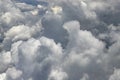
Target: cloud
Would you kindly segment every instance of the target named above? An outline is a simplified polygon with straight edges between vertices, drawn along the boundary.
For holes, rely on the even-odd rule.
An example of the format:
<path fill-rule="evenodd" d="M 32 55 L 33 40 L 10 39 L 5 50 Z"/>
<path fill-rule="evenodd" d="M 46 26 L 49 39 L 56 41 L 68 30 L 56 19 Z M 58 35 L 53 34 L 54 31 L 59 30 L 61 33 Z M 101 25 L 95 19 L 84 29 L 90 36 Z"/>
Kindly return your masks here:
<path fill-rule="evenodd" d="M 57 70 L 52 70 L 49 76 L 48 80 L 67 80 L 67 74 L 60 69 L 55 69 Z"/>
<path fill-rule="evenodd" d="M 2 80 L 6 80 L 6 74 L 4 73 L 2 74 L 0 74 L 0 79 Z"/>
<path fill-rule="evenodd" d="M 120 15 L 119 5 L 120 1 L 118 0 L 87 0 L 38 0 L 0 0 L 0 80 L 110 80 L 119 79 L 119 74 L 120 64 L 119 66 L 120 58 L 119 50 L 120 46 L 120 37 L 119 39 L 120 31 Z"/>
<path fill-rule="evenodd" d="M 0 59 L 0 64 L 1 62 L 0 67 L 0 73 L 2 73 L 6 71 L 6 70 L 9 66 L 12 60 L 11 55 L 11 53 L 9 52 L 3 52 L 2 54 L 1 52 Z"/>
<path fill-rule="evenodd" d="M 6 70 L 7 80 L 19 80 L 17 79 L 21 80 L 19 78 L 21 77 L 22 73 L 22 71 L 18 70 L 17 71 L 14 67 L 12 68 L 8 68 L 7 72 Z"/>
<path fill-rule="evenodd" d="M 110 76 L 109 80 L 119 80 L 120 79 L 119 74 L 119 69 L 115 69 L 113 74 Z"/>
<path fill-rule="evenodd" d="M 104 71 L 104 67 L 103 65 L 104 63 L 102 62 L 103 60 L 101 56 L 103 56 L 104 55 L 102 51 L 103 51 L 104 47 L 104 43 L 95 38 L 91 33 L 91 32 L 84 30 L 86 31 L 80 30 L 80 26 L 78 21 L 72 21 L 67 23 L 64 26 L 64 28 L 68 31 L 69 35 L 69 40 L 66 51 L 68 55 L 67 56 L 66 62 L 64 63 L 65 69 L 68 73 L 69 79 L 71 80 L 75 79 L 76 80 L 82 78 L 82 75 L 87 72 L 89 74 L 90 72 L 90 75 L 94 75 L 98 74 L 98 73 L 100 68 L 102 70 Z M 100 72 L 99 74 L 103 74 L 104 72 Z M 92 73 L 92 70 L 94 70 L 94 73 Z M 96 78 L 92 76 L 91 76 L 91 78 Z M 89 68 L 91 70 L 86 70 Z M 75 71 L 75 72 L 72 71 L 76 70 Z M 77 76 L 74 75 L 77 74 Z M 99 77 L 98 80 L 100 79 Z M 99 65 L 101 66 L 98 66 Z"/>

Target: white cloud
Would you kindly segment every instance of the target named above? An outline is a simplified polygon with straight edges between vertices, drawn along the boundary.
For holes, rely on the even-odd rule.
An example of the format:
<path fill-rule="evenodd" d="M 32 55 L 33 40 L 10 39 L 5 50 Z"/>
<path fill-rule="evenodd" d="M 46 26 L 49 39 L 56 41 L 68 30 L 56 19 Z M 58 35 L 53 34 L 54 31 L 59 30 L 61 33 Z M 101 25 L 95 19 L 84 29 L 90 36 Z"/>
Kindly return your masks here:
<path fill-rule="evenodd" d="M 80 27 L 79 22 L 75 21 L 73 21 L 66 23 L 64 26 L 64 28 L 68 31 L 69 35 L 69 40 L 68 47 L 69 49 L 69 46 L 71 51 L 73 48 L 74 51 L 83 52 L 83 51 L 92 49 L 95 50 L 93 49 L 102 50 L 104 47 L 104 43 L 103 43 L 94 37 L 91 33 L 91 32 L 84 30 L 86 31 L 80 30 Z"/>
<path fill-rule="evenodd" d="M 82 78 L 79 80 L 89 80 L 89 76 L 86 74 L 84 74 Z"/>
<path fill-rule="evenodd" d="M 120 70 L 118 69 L 114 69 L 114 73 L 110 76 L 109 80 L 119 80 L 120 78 Z"/>
<path fill-rule="evenodd" d="M 11 54 L 10 52 L 2 52 L 0 55 L 0 73 L 1 73 L 5 72 L 7 68 L 8 68 L 10 63 L 11 63 L 12 59 Z"/>
<path fill-rule="evenodd" d="M 63 0 L 28 0 L 0 0 L 0 58 L 0 80 L 110 80 L 119 79 L 120 58 L 119 54 L 120 42 L 119 34 L 120 36 L 120 12 L 119 7 L 120 0 L 105 0 L 107 1 L 101 0 Z"/>
<path fill-rule="evenodd" d="M 0 74 L 0 80 L 6 80 L 6 75 L 7 74 L 4 73 Z"/>
<path fill-rule="evenodd" d="M 8 68 L 7 72 L 6 70 L 7 79 L 10 80 L 17 80 L 21 77 L 22 73 L 23 72 L 19 70 L 15 70 L 17 69 L 13 67 L 14 68 Z"/>
<path fill-rule="evenodd" d="M 48 80 L 67 80 L 67 74 L 60 69 L 53 69 L 50 74 Z"/>
<path fill-rule="evenodd" d="M 9 38 L 12 38 L 13 40 L 13 41 L 20 38 L 21 39 L 26 39 L 31 37 L 30 30 L 30 28 L 23 25 L 18 25 L 20 26 L 15 26 L 10 29 L 10 30 L 6 32 L 5 36 Z M 21 33 L 22 33 L 22 34 L 21 35 Z"/>

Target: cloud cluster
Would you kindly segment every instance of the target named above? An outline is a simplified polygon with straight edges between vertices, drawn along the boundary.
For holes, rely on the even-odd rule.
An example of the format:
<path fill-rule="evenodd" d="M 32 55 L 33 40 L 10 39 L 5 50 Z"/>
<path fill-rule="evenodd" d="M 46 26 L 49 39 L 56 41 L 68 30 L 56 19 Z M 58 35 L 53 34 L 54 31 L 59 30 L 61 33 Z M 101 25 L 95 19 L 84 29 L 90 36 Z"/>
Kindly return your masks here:
<path fill-rule="evenodd" d="M 21 0 L 0 0 L 0 80 L 120 80 L 120 39 L 119 37 L 120 33 L 120 12 L 119 8 L 120 1 L 118 0 L 60 0 Z"/>

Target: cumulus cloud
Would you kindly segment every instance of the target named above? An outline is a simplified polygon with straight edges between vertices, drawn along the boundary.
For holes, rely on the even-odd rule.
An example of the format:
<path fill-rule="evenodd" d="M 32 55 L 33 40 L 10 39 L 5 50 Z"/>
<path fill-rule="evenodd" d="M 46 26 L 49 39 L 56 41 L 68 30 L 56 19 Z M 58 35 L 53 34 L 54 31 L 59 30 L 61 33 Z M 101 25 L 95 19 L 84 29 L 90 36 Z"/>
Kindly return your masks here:
<path fill-rule="evenodd" d="M 20 76 L 21 78 L 22 72 L 20 70 L 16 70 L 13 66 L 13 68 L 8 68 L 7 72 L 6 70 L 7 80 L 19 80 Z"/>
<path fill-rule="evenodd" d="M 49 76 L 48 80 L 67 80 L 67 74 L 60 69 L 54 69 L 56 70 L 52 70 Z"/>
<path fill-rule="evenodd" d="M 120 72 L 119 74 L 119 69 L 115 69 L 113 74 L 110 76 L 109 80 L 119 80 L 120 78 L 119 76 Z"/>
<path fill-rule="evenodd" d="M 119 65 L 120 59 L 120 37 L 119 39 L 120 31 L 120 12 L 119 8 L 120 1 L 118 0 L 72 0 L 28 0 L 0 0 L 0 80 L 119 80 L 120 64 Z"/>

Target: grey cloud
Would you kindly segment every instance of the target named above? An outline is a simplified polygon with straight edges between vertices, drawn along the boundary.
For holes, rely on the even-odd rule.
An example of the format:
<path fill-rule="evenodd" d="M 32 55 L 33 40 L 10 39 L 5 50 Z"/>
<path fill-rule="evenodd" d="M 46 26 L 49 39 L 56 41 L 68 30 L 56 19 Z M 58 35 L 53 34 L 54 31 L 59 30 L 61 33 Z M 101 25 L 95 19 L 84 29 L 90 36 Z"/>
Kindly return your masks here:
<path fill-rule="evenodd" d="M 118 0 L 72 0 L 28 0 L 1 0 L 0 3 L 0 79 L 3 80 L 115 80 L 119 80 L 120 56 L 119 51 L 120 53 L 120 37 L 119 39 L 120 31 L 120 18 L 119 20 L 120 14 L 119 5 L 120 1 Z"/>

